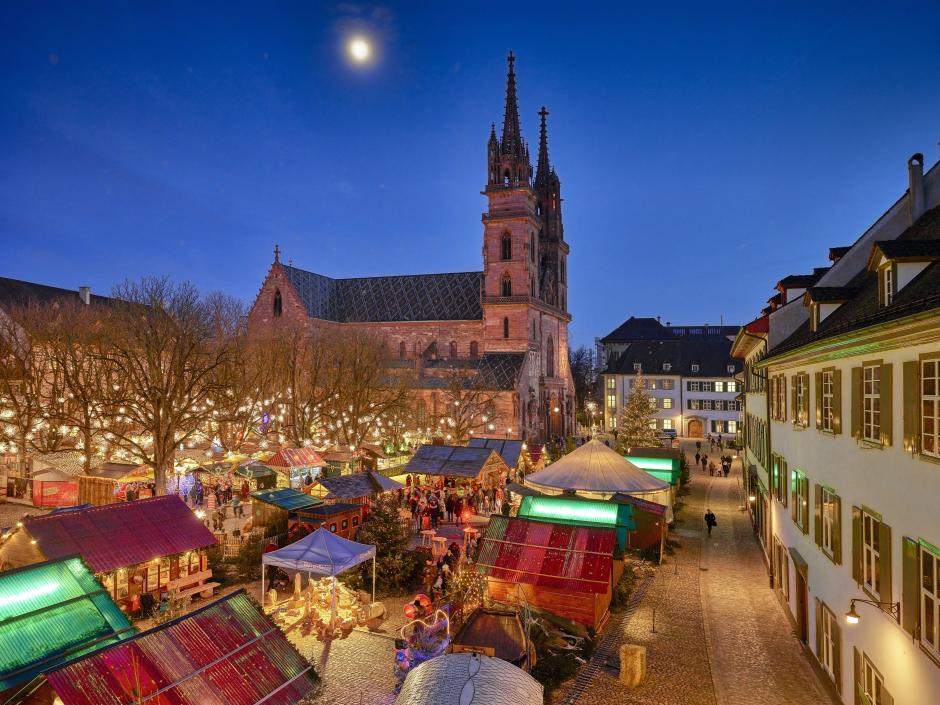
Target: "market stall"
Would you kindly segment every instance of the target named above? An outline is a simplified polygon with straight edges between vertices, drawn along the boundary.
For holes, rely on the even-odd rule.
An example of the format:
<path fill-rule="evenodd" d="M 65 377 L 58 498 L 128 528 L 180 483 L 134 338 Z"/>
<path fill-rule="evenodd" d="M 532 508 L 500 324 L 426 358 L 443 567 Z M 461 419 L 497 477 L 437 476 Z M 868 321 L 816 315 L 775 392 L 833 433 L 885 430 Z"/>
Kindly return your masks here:
<path fill-rule="evenodd" d="M 343 502 L 361 504 L 367 504 L 374 498 L 389 492 L 394 492 L 404 488 L 404 485 L 378 472 L 368 470 L 335 477 L 321 477 L 311 486 L 310 491 L 313 495 L 319 497 L 328 503 Z"/>
<path fill-rule="evenodd" d="M 467 703 L 485 703 L 489 705 L 543 705 L 543 686 L 529 674 L 502 659 L 479 654 L 463 653 L 453 653 L 434 658 L 414 668 L 408 675 L 394 705 L 463 705 Z"/>
<path fill-rule="evenodd" d="M 527 443 L 521 440 L 512 439 L 482 438 L 470 438 L 469 447 L 490 448 L 497 451 L 505 463 L 513 472 L 513 479 L 520 475 L 524 475 L 542 468 L 542 464 L 537 465 L 529 451 L 529 447 Z"/>
<path fill-rule="evenodd" d="M 269 526 L 281 524 L 286 524 L 290 512 L 311 508 L 323 504 L 322 500 L 295 489 L 287 488 L 275 488 L 251 493 L 253 526 Z"/>
<path fill-rule="evenodd" d="M 308 534 L 322 528 L 347 539 L 354 539 L 363 520 L 363 505 L 343 503 L 323 504 L 312 506 L 291 512 L 288 517 L 288 535 L 294 537 Z"/>
<path fill-rule="evenodd" d="M 274 488 L 277 483 L 277 474 L 274 470 L 257 460 L 250 460 L 238 465 L 234 474 L 241 480 L 248 482 L 250 491 L 256 491 Z"/>
<path fill-rule="evenodd" d="M 278 473 L 277 485 L 286 487 L 297 488 L 310 484 L 319 474 L 325 463 L 318 453 L 311 448 L 286 448 L 277 452 L 265 461 L 266 465 Z"/>
<path fill-rule="evenodd" d="M 674 487 L 678 487 L 681 471 L 681 453 L 679 449 L 656 447 L 633 447 L 626 449 L 625 457 L 633 464 L 651 475 L 669 483 Z"/>
<path fill-rule="evenodd" d="M 509 475 L 510 469 L 496 450 L 489 448 L 425 444 L 419 447 L 405 468 L 405 472 L 417 477 L 419 485 L 429 484 L 433 478 L 447 478 L 455 481 L 459 486 L 477 484 L 485 488 L 497 486 L 501 478 Z"/>

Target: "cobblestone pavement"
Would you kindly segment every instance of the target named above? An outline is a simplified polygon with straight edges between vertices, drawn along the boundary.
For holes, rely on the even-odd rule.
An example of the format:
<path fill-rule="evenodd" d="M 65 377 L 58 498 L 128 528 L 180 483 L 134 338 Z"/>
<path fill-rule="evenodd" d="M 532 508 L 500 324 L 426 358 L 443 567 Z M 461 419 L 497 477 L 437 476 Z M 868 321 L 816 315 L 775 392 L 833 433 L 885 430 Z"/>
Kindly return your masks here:
<path fill-rule="evenodd" d="M 681 544 L 674 557 L 667 557 L 634 614 L 623 624 L 617 624 L 623 642 L 647 646 L 647 680 L 633 691 L 623 688 L 617 679 L 617 662 L 598 671 L 577 703 L 599 705 L 827 705 L 833 702 L 810 664 L 768 582 L 767 574 L 746 513 L 741 511 L 740 464 L 737 460 L 730 478 L 713 478 L 693 470 L 692 492 L 684 498 L 686 504 L 672 538 Z M 707 505 L 718 515 L 718 526 L 709 539 L 701 522 Z M 557 703 L 565 702 L 564 691 L 552 700 Z"/>

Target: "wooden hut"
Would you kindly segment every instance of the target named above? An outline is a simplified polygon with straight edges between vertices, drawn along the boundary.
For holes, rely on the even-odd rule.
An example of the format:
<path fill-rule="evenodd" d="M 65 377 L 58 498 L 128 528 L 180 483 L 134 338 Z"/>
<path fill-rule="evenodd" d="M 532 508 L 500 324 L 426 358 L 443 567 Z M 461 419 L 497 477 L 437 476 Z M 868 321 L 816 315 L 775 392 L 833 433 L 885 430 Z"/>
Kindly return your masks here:
<path fill-rule="evenodd" d="M 146 606 L 147 601 L 159 602 L 161 592 L 173 591 L 176 597 L 183 598 L 199 593 L 209 594 L 219 583 L 212 583 L 204 548 L 218 543 L 213 535 L 177 496 L 159 496 L 153 498 L 25 518 L 0 546 L 0 569 L 8 569 L 75 555 L 80 556 L 95 573 L 113 599 L 131 612 Z"/>
<path fill-rule="evenodd" d="M 328 503 L 334 503 L 341 502 L 368 505 L 375 497 L 402 489 L 404 485 L 376 471 L 362 471 L 335 477 L 321 477 L 310 488 L 311 494 L 322 499 Z"/>
<path fill-rule="evenodd" d="M 544 522 L 494 515 L 481 542 L 476 568 L 488 578 L 488 594 L 494 601 L 509 604 L 519 604 L 522 596 L 529 605 L 583 626 L 598 630 L 607 618 L 613 587 L 622 575 L 623 563 L 613 558 L 617 543 L 616 530 Z"/>
<path fill-rule="evenodd" d="M 322 504 L 323 500 L 292 488 L 274 488 L 251 493 L 252 503 L 252 518 L 254 526 L 274 526 L 287 523 L 290 512 L 310 508 Z"/>
<path fill-rule="evenodd" d="M 291 513 L 289 517 L 289 533 L 295 540 L 322 527 L 344 538 L 354 540 L 363 519 L 362 506 L 358 504 L 336 503 L 311 507 Z"/>
<path fill-rule="evenodd" d="M 469 443 L 469 447 L 490 448 L 497 451 L 505 463 L 513 472 L 515 478 L 545 467 L 543 463 L 538 463 L 534 460 L 527 443 L 521 440 L 492 438 L 481 438 L 473 437 Z"/>
<path fill-rule="evenodd" d="M 475 482 L 486 488 L 498 485 L 501 475 L 509 475 L 510 469 L 496 450 L 489 448 L 426 444 L 419 447 L 405 468 L 405 472 L 419 475 L 449 478 L 465 484 Z"/>
<path fill-rule="evenodd" d="M 265 461 L 266 465 L 278 473 L 278 486 L 298 488 L 303 485 L 307 476 L 316 477 L 325 463 L 322 457 L 311 448 L 285 448 L 277 452 Z"/>
<path fill-rule="evenodd" d="M 37 455 L 32 458 L 31 482 L 32 486 L 32 501 L 34 506 L 44 508 L 69 507 L 79 504 L 79 490 L 80 476 L 85 472 L 80 452 L 73 450 L 67 450 Z"/>

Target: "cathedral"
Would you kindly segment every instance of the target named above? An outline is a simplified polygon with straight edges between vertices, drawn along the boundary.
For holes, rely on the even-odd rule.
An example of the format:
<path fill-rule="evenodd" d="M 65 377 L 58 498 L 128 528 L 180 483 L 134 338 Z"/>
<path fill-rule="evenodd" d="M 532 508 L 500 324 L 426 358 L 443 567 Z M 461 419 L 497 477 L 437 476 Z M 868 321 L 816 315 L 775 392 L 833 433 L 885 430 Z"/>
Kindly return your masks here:
<path fill-rule="evenodd" d="M 279 325 L 302 323 L 323 329 L 360 330 L 379 336 L 390 352 L 390 367 L 414 369 L 418 420 L 441 403 L 441 369 L 466 369 L 468 384 L 481 385 L 495 393 L 495 418 L 479 436 L 543 440 L 573 433 L 575 412 L 574 389 L 568 362 L 567 259 L 569 251 L 563 232 L 559 178 L 549 162 L 546 108 L 540 109 L 539 147 L 534 175 L 527 143 L 521 135 L 513 52 L 509 53 L 502 133 L 498 138 L 494 122 L 487 145 L 486 212 L 483 216 L 483 271 L 336 279 L 280 262 L 279 250 L 248 316 L 249 335 L 260 337 L 276 334 Z"/>

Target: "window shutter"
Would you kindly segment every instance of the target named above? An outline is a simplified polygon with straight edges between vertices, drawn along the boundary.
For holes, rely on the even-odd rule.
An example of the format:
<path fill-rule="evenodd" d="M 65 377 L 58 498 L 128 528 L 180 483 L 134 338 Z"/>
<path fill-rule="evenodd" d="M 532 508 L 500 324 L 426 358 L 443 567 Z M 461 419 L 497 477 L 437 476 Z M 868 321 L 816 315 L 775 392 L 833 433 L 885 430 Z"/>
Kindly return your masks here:
<path fill-rule="evenodd" d="M 823 654 L 822 625 L 823 609 L 822 604 L 818 598 L 814 598 L 815 614 L 815 652 L 821 664 L 823 661 Z"/>
<path fill-rule="evenodd" d="M 854 688 L 854 701 L 855 705 L 864 705 L 863 700 L 862 672 L 861 659 L 861 655 L 858 649 L 853 646 L 853 666 Z"/>
<path fill-rule="evenodd" d="M 890 527 L 883 523 L 879 523 L 879 569 L 881 585 L 880 594 L 880 602 L 893 602 L 892 579 L 892 558 L 891 531 Z"/>
<path fill-rule="evenodd" d="M 892 695 L 882 686 L 881 699 L 878 705 L 894 705 L 894 699 Z"/>
<path fill-rule="evenodd" d="M 801 487 L 800 498 L 800 502 L 809 502 L 809 483 L 808 479 L 805 475 L 800 478 Z M 808 534 L 809 530 L 808 511 L 809 507 L 807 506 L 804 512 L 804 519 L 802 527 L 803 534 Z"/>
<path fill-rule="evenodd" d="M 915 360 L 903 362 L 903 399 L 902 403 L 903 425 L 903 449 L 913 453 L 920 451 L 920 362 Z"/>
<path fill-rule="evenodd" d="M 793 423 L 797 423 L 799 410 L 798 405 L 798 399 L 796 391 L 798 375 L 794 374 L 790 379 L 791 384 L 790 385 L 791 418 Z"/>
<path fill-rule="evenodd" d="M 862 528 L 861 509 L 853 505 L 852 510 L 852 576 L 856 583 L 860 585 L 862 581 L 861 556 L 862 556 Z"/>
<path fill-rule="evenodd" d="M 814 375 L 815 406 L 816 418 L 816 429 L 821 431 L 822 427 L 823 404 L 822 373 L 817 371 Z"/>
<path fill-rule="evenodd" d="M 833 496 L 833 515 L 832 538 L 833 562 L 837 565 L 842 565 L 842 551 L 841 538 L 842 534 L 841 519 L 842 515 L 841 510 L 841 498 Z"/>
<path fill-rule="evenodd" d="M 804 424 L 804 428 L 809 426 L 809 398 L 810 394 L 809 383 L 809 375 L 805 373 L 800 375 L 802 382 L 803 390 L 802 407 L 800 409 Z"/>
<path fill-rule="evenodd" d="M 789 485 L 788 490 L 790 497 L 790 501 L 791 521 L 796 522 L 798 514 L 798 505 L 799 499 L 797 496 L 797 485 L 799 478 L 795 476 L 792 476 Z"/>
<path fill-rule="evenodd" d="M 835 370 L 833 373 L 833 397 L 832 401 L 833 409 L 833 430 L 834 434 L 842 434 L 842 389 L 841 370 Z"/>
<path fill-rule="evenodd" d="M 920 617 L 920 583 L 919 548 L 917 540 L 907 537 L 902 537 L 902 568 L 901 619 L 902 627 L 916 639 L 919 635 Z"/>
<path fill-rule="evenodd" d="M 814 505 L 813 509 L 814 515 L 814 538 L 816 545 L 821 547 L 823 545 L 822 536 L 822 487 L 817 483 L 814 487 Z"/>
<path fill-rule="evenodd" d="M 893 364 L 882 364 L 880 367 L 880 421 L 881 443 L 885 446 L 891 446 L 893 435 L 893 391 L 892 376 Z"/>
<path fill-rule="evenodd" d="M 862 367 L 852 367 L 851 372 L 851 420 L 852 436 L 857 439 L 861 438 L 862 428 Z"/>
<path fill-rule="evenodd" d="M 832 637 L 833 641 L 833 676 L 837 690 L 841 695 L 842 691 L 842 673 L 841 654 L 842 650 L 841 629 L 834 620 Z"/>
<path fill-rule="evenodd" d="M 781 458 L 781 473 L 782 501 L 785 508 L 787 506 L 789 499 L 790 486 L 789 479 L 789 470 L 787 461 Z"/>

